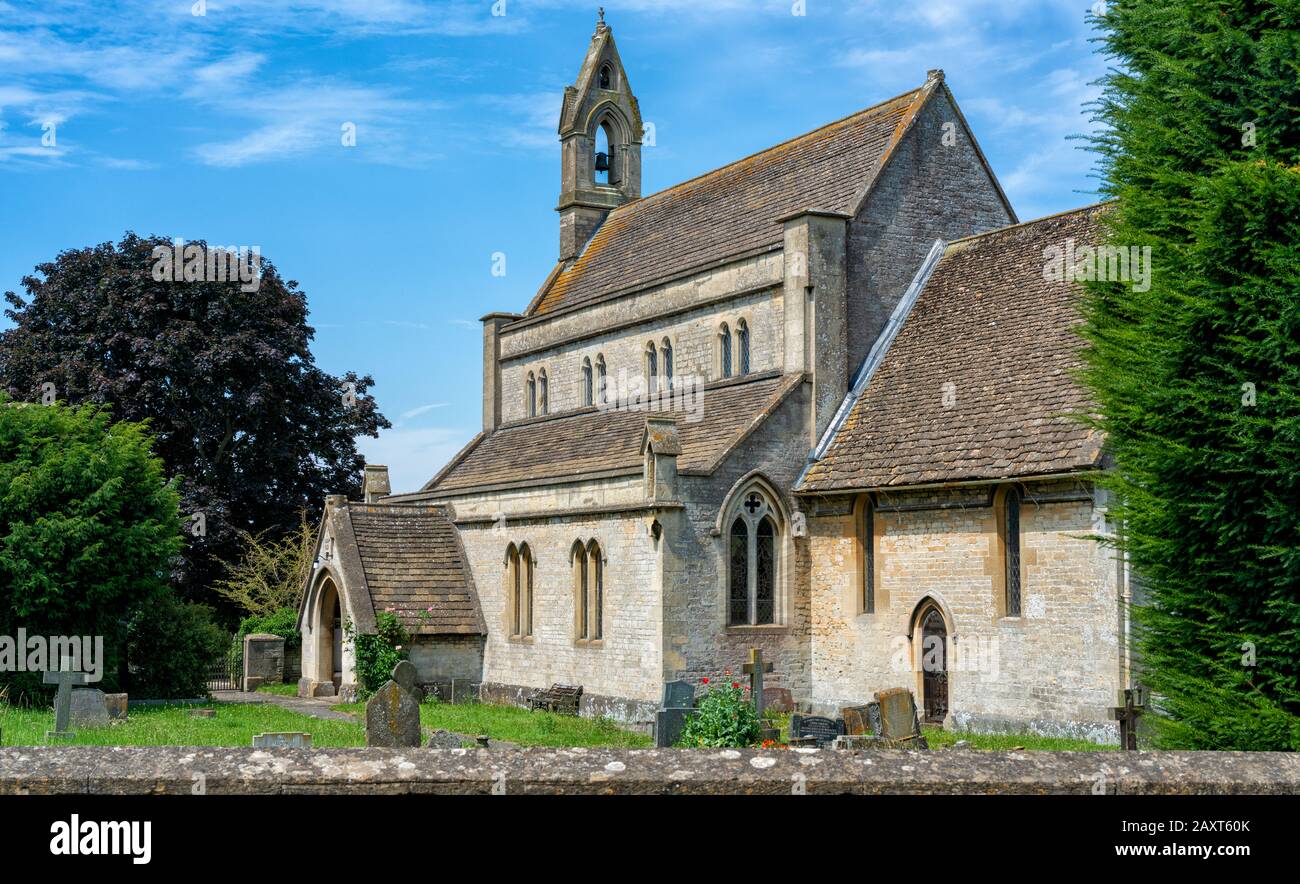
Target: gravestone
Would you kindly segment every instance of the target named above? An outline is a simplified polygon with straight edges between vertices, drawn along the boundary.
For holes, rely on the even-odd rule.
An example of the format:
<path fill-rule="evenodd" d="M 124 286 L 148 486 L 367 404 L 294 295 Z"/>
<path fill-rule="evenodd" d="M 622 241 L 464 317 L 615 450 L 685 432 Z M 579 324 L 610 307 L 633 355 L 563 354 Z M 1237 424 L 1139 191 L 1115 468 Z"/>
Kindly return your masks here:
<path fill-rule="evenodd" d="M 310 733 L 298 732 L 274 732 L 253 735 L 252 748 L 259 749 L 280 749 L 284 748 L 307 749 L 312 748 L 312 738 Z"/>
<path fill-rule="evenodd" d="M 695 685 L 683 679 L 664 683 L 662 697 L 662 708 L 656 711 L 654 730 L 655 734 L 655 744 L 657 748 L 670 748 L 676 744 L 688 718 L 694 713 L 694 701 Z"/>
<path fill-rule="evenodd" d="M 212 708 L 196 708 L 189 710 L 189 717 L 193 719 L 202 718 L 215 718 L 216 710 Z"/>
<path fill-rule="evenodd" d="M 849 736 L 859 736 L 863 735 L 877 737 L 881 736 L 881 724 L 879 704 L 874 702 L 859 706 L 842 707 L 841 714 L 845 723 L 845 733 Z"/>
<path fill-rule="evenodd" d="M 749 661 L 742 666 L 743 673 L 750 676 L 751 686 L 751 692 L 757 715 L 761 720 L 764 712 L 764 688 L 763 681 L 765 673 L 772 672 L 774 668 L 774 664 L 763 660 L 761 648 L 751 648 L 749 652 Z"/>
<path fill-rule="evenodd" d="M 1146 689 L 1139 685 L 1131 689 L 1126 689 L 1119 692 L 1119 701 L 1120 705 L 1111 709 L 1111 717 L 1119 722 L 1120 736 L 1120 748 L 1126 750 L 1137 750 L 1137 730 L 1138 720 L 1144 711 L 1146 700 Z"/>
<path fill-rule="evenodd" d="M 812 745 L 820 748 L 829 745 L 839 736 L 844 734 L 844 720 L 818 716 L 805 716 L 797 713 L 791 716 L 789 727 L 789 743 L 793 746 L 805 746 Z"/>
<path fill-rule="evenodd" d="M 779 687 L 765 687 L 763 691 L 763 708 L 780 713 L 788 713 L 793 712 L 795 707 L 792 693 L 789 688 Z"/>
<path fill-rule="evenodd" d="M 285 641 L 282 637 L 267 633 L 254 633 L 245 636 L 243 646 L 243 667 L 242 678 L 244 691 L 250 692 L 254 691 L 263 684 L 281 684 L 284 679 L 284 669 Z"/>
<path fill-rule="evenodd" d="M 43 684 L 57 684 L 55 704 L 55 730 L 46 732 L 46 739 L 73 739 L 77 735 L 69 730 L 71 706 L 71 689 L 73 685 L 84 685 L 89 680 L 84 672 L 71 671 L 71 659 L 64 658 L 58 671 L 46 671 L 43 675 Z"/>
<path fill-rule="evenodd" d="M 113 693 L 105 695 L 105 700 L 110 720 L 115 721 L 122 720 L 126 720 L 128 716 L 129 698 L 127 693 Z"/>
<path fill-rule="evenodd" d="M 73 728 L 96 728 L 108 726 L 110 718 L 105 693 L 97 688 L 80 687 L 72 689 L 70 703 L 70 723 Z"/>
<path fill-rule="evenodd" d="M 424 690 L 417 682 L 418 676 L 418 671 L 415 665 L 407 660 L 402 660 L 393 668 L 392 678 L 403 690 L 415 696 L 418 703 L 424 699 Z"/>
<path fill-rule="evenodd" d="M 418 747 L 421 743 L 419 699 L 416 694 L 416 669 L 409 661 L 401 661 L 394 668 L 391 679 L 382 686 L 366 703 L 366 744 L 370 747 Z"/>
<path fill-rule="evenodd" d="M 880 716 L 880 730 L 878 735 L 885 748 L 928 748 L 926 740 L 922 735 L 916 705 L 911 691 L 904 688 L 893 688 L 874 694 Z"/>
<path fill-rule="evenodd" d="M 460 735 L 443 729 L 439 729 L 432 732 L 425 748 L 440 749 L 458 749 L 463 747 L 464 738 Z"/>

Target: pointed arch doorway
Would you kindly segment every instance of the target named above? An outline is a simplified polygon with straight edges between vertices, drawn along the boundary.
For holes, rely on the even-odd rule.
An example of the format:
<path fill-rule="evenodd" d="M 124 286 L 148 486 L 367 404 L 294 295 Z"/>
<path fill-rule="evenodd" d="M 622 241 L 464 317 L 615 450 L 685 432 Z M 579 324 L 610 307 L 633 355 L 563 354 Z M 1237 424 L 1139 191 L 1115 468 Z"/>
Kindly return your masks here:
<path fill-rule="evenodd" d="M 949 685 L 947 664 L 949 657 L 949 632 L 943 612 L 933 599 L 927 599 L 918 607 L 914 627 L 920 636 L 919 652 L 923 718 L 926 723 L 942 725 L 949 711 Z"/>

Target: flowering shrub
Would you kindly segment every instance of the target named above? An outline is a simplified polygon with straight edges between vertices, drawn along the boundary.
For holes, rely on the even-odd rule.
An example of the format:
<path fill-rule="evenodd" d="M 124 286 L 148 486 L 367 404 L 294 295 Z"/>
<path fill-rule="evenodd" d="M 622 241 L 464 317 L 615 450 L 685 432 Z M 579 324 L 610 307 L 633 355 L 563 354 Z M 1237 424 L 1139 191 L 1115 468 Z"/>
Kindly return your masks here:
<path fill-rule="evenodd" d="M 351 624 L 346 625 L 354 644 L 356 670 L 362 696 L 367 697 L 377 690 L 390 678 L 393 668 L 409 654 L 407 647 L 411 639 L 396 615 L 391 609 L 376 613 L 377 632 L 373 634 L 353 634 Z"/>
<path fill-rule="evenodd" d="M 754 706 L 747 695 L 748 691 L 737 682 L 723 683 L 710 687 L 705 695 L 696 704 L 696 713 L 687 720 L 677 746 L 696 748 L 737 748 L 751 746 L 758 741 L 760 725 Z M 702 679 L 702 684 L 709 685 L 709 679 Z"/>

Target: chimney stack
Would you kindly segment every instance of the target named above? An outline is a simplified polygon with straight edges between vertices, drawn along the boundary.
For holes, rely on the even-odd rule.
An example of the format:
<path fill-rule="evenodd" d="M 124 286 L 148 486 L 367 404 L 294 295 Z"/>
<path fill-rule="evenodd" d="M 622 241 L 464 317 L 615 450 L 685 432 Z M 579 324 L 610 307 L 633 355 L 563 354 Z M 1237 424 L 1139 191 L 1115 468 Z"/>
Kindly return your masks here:
<path fill-rule="evenodd" d="M 375 503 L 382 497 L 388 496 L 391 491 L 387 466 L 366 464 L 364 477 L 364 499 L 366 503 Z"/>

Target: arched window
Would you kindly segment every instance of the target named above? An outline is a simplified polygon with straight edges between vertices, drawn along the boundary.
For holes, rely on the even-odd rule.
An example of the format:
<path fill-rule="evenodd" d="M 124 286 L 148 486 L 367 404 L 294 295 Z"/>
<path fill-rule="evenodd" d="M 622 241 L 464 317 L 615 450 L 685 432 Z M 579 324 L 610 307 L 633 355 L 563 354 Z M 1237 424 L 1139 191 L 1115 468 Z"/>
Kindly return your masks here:
<path fill-rule="evenodd" d="M 538 410 L 539 414 L 544 415 L 548 414 L 549 404 L 549 389 L 547 372 L 543 369 L 538 373 Z"/>
<path fill-rule="evenodd" d="M 721 378 L 730 378 L 732 374 L 732 344 L 729 326 L 724 322 L 720 328 L 718 337 L 719 357 L 719 374 Z"/>
<path fill-rule="evenodd" d="M 591 362 L 589 358 L 584 358 L 582 371 L 583 373 L 583 406 L 589 406 L 593 404 L 593 370 Z"/>
<path fill-rule="evenodd" d="M 595 184 L 615 184 L 618 180 L 616 169 L 616 158 L 612 147 L 617 143 L 614 131 L 607 119 L 597 127 L 595 142 L 595 150 L 593 162 L 593 173 Z"/>
<path fill-rule="evenodd" d="M 728 603 L 728 626 L 772 625 L 778 623 L 778 595 L 780 559 L 778 513 L 765 493 L 755 489 L 740 495 L 740 504 L 731 516 L 727 545 Z"/>
<path fill-rule="evenodd" d="M 1021 532 L 1020 528 L 1021 496 L 1019 489 L 1015 486 L 1008 486 L 1002 491 L 1001 528 L 1004 556 L 1004 608 L 1006 617 L 1020 617 L 1022 609 L 1021 552 Z"/>
<path fill-rule="evenodd" d="M 750 335 L 747 323 L 743 320 L 739 320 L 737 327 L 738 367 L 738 374 L 743 375 L 750 373 Z"/>
<path fill-rule="evenodd" d="M 536 380 L 534 374 L 530 371 L 527 377 L 527 394 L 526 396 L 527 416 L 531 418 L 537 415 Z"/>
<path fill-rule="evenodd" d="M 646 393 L 653 395 L 659 391 L 659 357 L 655 355 L 654 346 L 654 341 L 646 344 Z"/>
<path fill-rule="evenodd" d="M 601 67 L 598 80 L 599 88 L 605 90 L 612 90 L 613 75 L 611 67 L 607 64 Z"/>
<path fill-rule="evenodd" d="M 876 559 L 875 522 L 875 504 L 871 494 L 866 494 L 862 500 L 860 541 L 862 552 L 862 587 L 861 610 L 865 613 L 875 613 L 876 607 L 875 567 Z"/>
<path fill-rule="evenodd" d="M 507 550 L 507 579 L 508 599 L 512 638 L 532 636 L 533 608 L 533 558 L 528 544 L 522 544 L 518 549 L 512 543 Z"/>
<path fill-rule="evenodd" d="M 674 369 L 673 348 L 670 340 L 666 337 L 662 343 L 661 349 L 662 363 L 662 372 L 665 382 L 664 386 L 670 393 L 673 389 L 674 385 Z"/>
<path fill-rule="evenodd" d="M 603 561 L 600 548 L 597 541 L 593 540 L 584 546 L 581 541 L 576 542 L 573 549 L 575 590 L 575 634 L 579 641 L 599 641 L 603 636 Z"/>
<path fill-rule="evenodd" d="M 596 390 L 599 404 L 606 404 L 608 400 L 607 395 L 607 373 L 605 360 L 602 354 L 598 354 L 596 362 Z"/>

